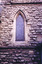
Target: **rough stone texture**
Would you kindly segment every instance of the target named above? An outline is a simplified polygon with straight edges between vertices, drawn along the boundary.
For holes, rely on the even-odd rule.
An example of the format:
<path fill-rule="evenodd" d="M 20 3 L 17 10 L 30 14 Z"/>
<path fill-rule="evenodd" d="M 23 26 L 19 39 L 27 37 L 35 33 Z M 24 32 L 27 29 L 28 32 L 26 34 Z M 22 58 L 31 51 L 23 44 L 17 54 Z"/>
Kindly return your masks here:
<path fill-rule="evenodd" d="M 11 32 L 12 32 L 13 28 L 13 27 L 15 16 L 19 10 L 23 12 L 26 18 L 25 17 L 26 22 L 26 26 L 27 30 L 26 28 L 27 32 L 26 30 L 27 36 L 27 44 L 25 41 L 26 45 L 25 46 L 31 47 L 35 47 L 38 46 L 38 43 L 42 43 L 42 4 L 13 4 L 15 5 L 10 4 L 10 0 L 9 1 L 7 0 L 2 0 L 2 3 L 5 3 L 5 6 L 4 4 L 0 5 L 1 8 L 2 6 L 2 12 L 0 14 L 0 47 L 7 46 L 5 47 L 10 46 L 14 46 L 15 44 L 11 42 L 13 36 Z M 12 49 L 0 49 L 0 64 L 40 64 L 41 62 L 40 63 L 41 60 L 39 48 L 38 50 L 34 49 L 28 49 L 30 48 L 26 49 L 19 49 L 15 48 L 17 49 L 14 48 Z M 33 2 L 42 2 L 42 0 L 13 0 L 15 1 L 11 0 L 12 3 L 20 3 Z M 15 43 L 17 44 L 16 41 Z M 20 45 L 22 46 L 22 44 Z M 23 45 L 24 47 L 24 43 Z M 7 3 L 9 4 L 6 4 Z"/>
<path fill-rule="evenodd" d="M 10 2 L 15 3 L 23 3 L 34 2 L 42 2 L 42 0 L 2 0 L 2 3 L 8 3 L 9 5 Z"/>
<path fill-rule="evenodd" d="M 39 50 L 31 49 L 0 49 L 0 64 L 40 64 L 40 54 Z"/>
<path fill-rule="evenodd" d="M 17 11 L 21 10 L 25 14 L 26 17 L 26 20 L 27 20 L 26 25 L 27 25 L 27 31 L 30 31 L 28 32 L 28 37 L 29 37 L 28 41 L 30 41 L 28 43 L 30 42 L 31 43 L 32 42 L 32 43 L 37 43 L 42 41 L 42 5 L 41 4 L 34 5 L 34 4 L 27 4 L 27 5 L 6 5 L 6 6 L 3 6 L 3 10 L 1 14 L 3 15 L 0 18 L 1 19 L 1 23 L 0 23 L 0 42 L 1 44 L 0 45 L 5 45 L 5 43 L 8 45 L 11 42 L 11 39 L 12 39 L 13 35 L 11 34 L 11 31 L 13 30 L 13 23 L 14 23 L 14 18 L 17 12 Z M 41 35 L 41 41 L 40 38 L 38 39 L 38 37 L 37 36 L 39 35 L 40 36 Z M 39 41 L 38 40 L 39 40 Z M 4 43 L 4 44 L 3 44 Z"/>

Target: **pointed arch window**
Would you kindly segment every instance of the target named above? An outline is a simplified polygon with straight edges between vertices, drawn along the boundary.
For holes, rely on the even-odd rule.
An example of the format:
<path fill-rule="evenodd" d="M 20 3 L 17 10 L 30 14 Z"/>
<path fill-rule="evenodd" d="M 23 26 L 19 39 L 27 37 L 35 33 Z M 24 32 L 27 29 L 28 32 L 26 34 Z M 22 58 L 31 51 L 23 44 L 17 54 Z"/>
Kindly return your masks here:
<path fill-rule="evenodd" d="M 15 46 L 20 45 L 25 45 L 27 42 L 28 35 L 27 34 L 27 29 L 26 22 L 26 18 L 24 14 L 20 9 L 16 14 L 14 18 L 13 27 L 12 31 L 11 31 L 13 38 L 12 36 L 11 42 L 15 44 L 13 45 L 17 45 Z"/>
<path fill-rule="evenodd" d="M 16 41 L 24 41 L 25 39 L 25 34 L 24 31 L 25 33 L 24 28 L 25 28 L 24 25 L 24 20 L 21 14 L 19 14 L 16 20 Z"/>

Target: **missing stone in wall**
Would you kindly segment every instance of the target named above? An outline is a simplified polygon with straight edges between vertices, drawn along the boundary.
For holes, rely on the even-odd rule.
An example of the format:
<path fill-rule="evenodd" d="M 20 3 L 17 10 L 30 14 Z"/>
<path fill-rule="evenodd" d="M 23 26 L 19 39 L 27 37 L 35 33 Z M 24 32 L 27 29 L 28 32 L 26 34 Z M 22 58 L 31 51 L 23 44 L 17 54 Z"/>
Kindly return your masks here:
<path fill-rule="evenodd" d="M 1 24 L 1 19 L 0 22 Z"/>
<path fill-rule="evenodd" d="M 26 21 L 27 22 L 28 22 L 27 18 Z"/>
<path fill-rule="evenodd" d="M 13 19 L 12 22 L 13 24 Z"/>

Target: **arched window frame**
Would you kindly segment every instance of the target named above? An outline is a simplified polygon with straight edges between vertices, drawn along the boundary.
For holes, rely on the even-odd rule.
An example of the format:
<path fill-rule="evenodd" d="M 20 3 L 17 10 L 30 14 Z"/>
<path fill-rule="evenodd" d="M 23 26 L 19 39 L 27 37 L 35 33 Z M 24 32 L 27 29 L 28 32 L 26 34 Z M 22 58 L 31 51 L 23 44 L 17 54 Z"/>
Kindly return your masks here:
<path fill-rule="evenodd" d="M 11 41 L 13 41 L 11 42 L 15 44 L 13 45 L 22 45 L 23 43 L 23 45 L 27 43 L 28 39 L 27 41 L 28 37 L 27 32 L 26 22 L 26 18 L 24 14 L 20 9 L 15 15 L 13 25 L 13 36 Z M 24 31 L 25 29 L 24 33 L 25 32 L 24 36 L 25 34 L 25 41 L 16 41 L 16 20 L 20 13 L 24 20 Z"/>

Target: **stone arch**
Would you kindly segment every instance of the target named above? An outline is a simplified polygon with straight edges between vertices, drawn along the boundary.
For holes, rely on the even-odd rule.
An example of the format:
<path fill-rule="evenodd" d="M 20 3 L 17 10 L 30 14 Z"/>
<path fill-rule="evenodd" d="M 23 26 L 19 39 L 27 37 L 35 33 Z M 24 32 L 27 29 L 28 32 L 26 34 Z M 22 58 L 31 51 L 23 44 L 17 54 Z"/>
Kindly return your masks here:
<path fill-rule="evenodd" d="M 23 42 L 25 44 L 27 40 L 27 35 L 26 30 L 27 32 L 26 27 L 26 18 L 24 13 L 20 10 L 18 11 L 17 11 L 14 17 L 13 28 L 12 35 L 13 33 L 11 41 L 15 44 L 17 45 L 21 45 Z M 25 34 L 25 40 L 23 41 L 16 41 L 16 20 L 19 15 L 21 15 L 23 17 L 24 21 L 24 25 L 25 29 L 24 27 L 25 31 L 23 32 L 25 32 L 24 36 Z"/>
<path fill-rule="evenodd" d="M 24 13 L 22 12 L 24 11 L 18 10 L 15 15 L 15 18 L 17 18 L 20 13 L 25 20 L 26 22 L 26 17 Z"/>

